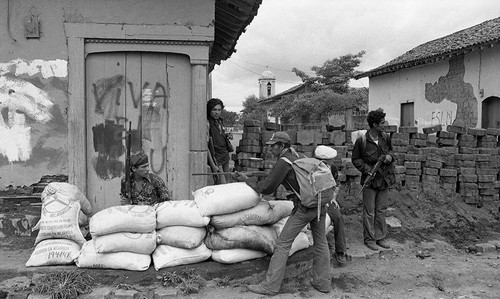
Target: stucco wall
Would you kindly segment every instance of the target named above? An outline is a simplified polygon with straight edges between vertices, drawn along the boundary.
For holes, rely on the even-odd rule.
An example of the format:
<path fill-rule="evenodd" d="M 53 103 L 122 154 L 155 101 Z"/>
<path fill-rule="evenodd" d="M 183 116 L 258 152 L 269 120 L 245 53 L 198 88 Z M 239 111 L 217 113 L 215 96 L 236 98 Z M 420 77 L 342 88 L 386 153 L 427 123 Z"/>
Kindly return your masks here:
<path fill-rule="evenodd" d="M 195 27 L 212 28 L 215 11 L 214 1 L 198 0 L 177 1 L 173 0 L 110 0 L 106 1 L 98 0 L 64 0 L 60 1 L 46 0 L 20 0 L 13 1 L 0 1 L 0 19 L 4 20 L 0 28 L 0 107 L 2 118 L 0 122 L 0 191 L 9 185 L 17 186 L 28 185 L 38 182 L 44 174 L 68 174 L 68 109 L 70 96 L 68 90 L 69 53 L 64 23 L 109 24 L 168 25 L 172 27 L 187 28 L 196 35 Z M 29 16 L 38 16 L 41 24 L 41 38 L 27 39 L 24 34 L 25 18 Z"/>
<path fill-rule="evenodd" d="M 498 80 L 500 65 L 500 47 L 486 48 L 479 52 L 473 52 L 463 56 L 454 57 L 447 60 L 423 66 L 411 68 L 370 78 L 369 105 L 370 110 L 382 107 L 387 114 L 386 120 L 392 125 L 400 125 L 401 109 L 401 103 L 414 103 L 414 115 L 415 125 L 420 128 L 441 124 L 445 129 L 447 125 L 455 125 L 471 127 L 479 127 L 481 123 L 481 102 L 489 96 L 500 96 L 500 87 Z M 480 95 L 480 89 L 484 89 L 484 95 Z"/>

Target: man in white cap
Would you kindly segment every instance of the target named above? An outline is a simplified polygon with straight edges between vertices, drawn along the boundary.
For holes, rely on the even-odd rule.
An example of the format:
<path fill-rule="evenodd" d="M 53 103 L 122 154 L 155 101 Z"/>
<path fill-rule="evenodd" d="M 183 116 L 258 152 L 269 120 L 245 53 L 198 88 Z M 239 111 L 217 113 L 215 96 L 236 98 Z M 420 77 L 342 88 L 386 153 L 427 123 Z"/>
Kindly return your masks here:
<path fill-rule="evenodd" d="M 338 169 L 333 163 L 334 159 L 337 155 L 337 151 L 329 146 L 320 145 L 315 148 L 314 154 L 315 158 L 321 160 L 330 167 L 333 176 L 337 184 L 332 201 L 328 205 L 327 212 L 333 223 L 333 230 L 327 234 L 327 240 L 331 251 L 335 251 L 334 257 L 338 263 L 343 264 L 347 261 L 345 233 L 344 226 L 345 226 L 343 217 L 341 214 L 340 207 L 336 199 L 340 186 L 338 179 Z"/>

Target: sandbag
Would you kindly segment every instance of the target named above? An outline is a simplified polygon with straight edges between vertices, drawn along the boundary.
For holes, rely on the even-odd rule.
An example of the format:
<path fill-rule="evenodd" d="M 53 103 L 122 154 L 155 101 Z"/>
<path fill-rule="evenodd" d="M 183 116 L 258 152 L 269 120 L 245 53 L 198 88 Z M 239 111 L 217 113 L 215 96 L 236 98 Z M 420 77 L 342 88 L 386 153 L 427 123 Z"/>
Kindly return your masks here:
<path fill-rule="evenodd" d="M 231 264 L 245 261 L 253 259 L 261 258 L 267 255 L 265 252 L 252 250 L 248 249 L 238 248 L 233 249 L 214 250 L 212 253 L 212 260 L 220 263 L 227 264 Z"/>
<path fill-rule="evenodd" d="M 92 236 L 100 236 L 114 233 L 123 232 L 150 233 L 156 229 L 156 211 L 152 206 L 146 205 L 126 205 L 124 206 L 114 206 L 100 211 L 90 218 L 89 226 L 90 232 Z"/>
<path fill-rule="evenodd" d="M 93 268 L 116 269 L 120 269 L 136 271 L 144 271 L 148 269 L 151 263 L 151 255 L 133 253 L 129 252 L 105 253 L 96 253 L 94 240 L 90 240 L 84 244 L 75 262 L 78 267 L 83 268 Z"/>
<path fill-rule="evenodd" d="M 40 242 L 35 248 L 29 259 L 26 263 L 26 267 L 44 266 L 57 265 L 66 265 L 73 264 L 75 260 L 78 256 L 81 248 L 80 244 L 70 240 L 64 239 L 48 239 Z"/>
<path fill-rule="evenodd" d="M 291 216 L 286 216 L 288 217 L 285 217 L 273 224 L 271 226 L 276 233 L 279 238 L 279 236 L 284 226 L 290 217 Z M 303 232 L 307 231 L 307 225 L 302 228 L 301 232 Z"/>
<path fill-rule="evenodd" d="M 262 251 L 268 254 L 272 254 L 274 251 L 274 247 L 277 237 L 276 232 L 269 226 L 236 226 L 236 227 L 220 229 L 210 229 L 205 239 L 205 243 L 209 249 L 214 250 L 241 248 Z"/>
<path fill-rule="evenodd" d="M 293 202 L 289 201 L 261 201 L 255 206 L 244 210 L 229 214 L 211 216 L 210 225 L 218 229 L 244 225 L 265 225 L 272 224 L 283 218 L 291 214 L 293 207 Z"/>
<path fill-rule="evenodd" d="M 292 244 L 291 248 L 289 252 L 289 256 L 293 255 L 296 252 L 307 248 L 311 245 L 309 241 L 309 239 L 306 233 L 302 232 L 300 232 L 294 240 Z"/>
<path fill-rule="evenodd" d="M 74 185 L 68 183 L 62 182 L 51 182 L 46 186 L 42 192 L 41 196 L 42 204 L 47 200 L 51 200 L 55 199 L 66 200 L 79 203 L 83 212 L 86 215 L 90 217 L 92 213 L 92 208 L 90 203 L 87 199 L 85 195 Z"/>
<path fill-rule="evenodd" d="M 78 214 L 78 224 L 81 228 L 82 227 L 88 226 L 89 221 L 87 216 L 80 210 Z M 40 221 L 38 221 L 35 226 L 30 230 L 34 231 L 39 230 L 40 225 Z"/>
<path fill-rule="evenodd" d="M 260 195 L 245 183 L 243 182 L 238 182 L 236 183 L 232 183 L 217 185 L 203 187 L 193 192 L 194 200 L 198 206 L 201 214 L 207 216 L 219 215 L 232 213 L 250 208 L 258 204 L 260 200 Z"/>
<path fill-rule="evenodd" d="M 156 231 L 160 237 L 159 243 L 165 245 L 169 245 L 175 247 L 188 249 L 192 249 L 198 247 L 202 244 L 207 232 L 205 227 L 176 226 L 168 226 Z"/>
<path fill-rule="evenodd" d="M 131 252 L 141 254 L 151 254 L 155 250 L 157 243 L 157 236 L 156 231 L 148 233 L 140 233 L 122 232 L 99 236 L 94 237 L 95 248 L 97 253 Z"/>
<path fill-rule="evenodd" d="M 153 253 L 152 256 L 155 269 L 159 270 L 163 268 L 189 264 L 198 263 L 206 260 L 210 258 L 211 254 L 211 250 L 208 249 L 205 244 L 202 243 L 199 247 L 193 249 L 189 249 L 179 248 L 167 245 L 159 245 Z"/>
<path fill-rule="evenodd" d="M 73 202 L 66 199 L 60 199 L 52 198 L 50 199 L 46 199 L 42 205 L 39 232 L 35 241 L 35 245 L 46 239 L 66 239 L 74 241 L 81 245 L 85 242 L 85 240 L 80 230 L 78 223 L 78 214 L 80 210 L 80 204 L 77 202 Z"/>
<path fill-rule="evenodd" d="M 198 207 L 194 200 L 180 200 L 178 201 L 169 201 L 163 202 L 159 204 L 156 210 L 156 219 L 157 223 L 156 225 L 156 229 L 160 229 L 169 226 L 183 226 L 202 227 L 206 226 L 210 222 L 210 217 L 202 216 Z"/>

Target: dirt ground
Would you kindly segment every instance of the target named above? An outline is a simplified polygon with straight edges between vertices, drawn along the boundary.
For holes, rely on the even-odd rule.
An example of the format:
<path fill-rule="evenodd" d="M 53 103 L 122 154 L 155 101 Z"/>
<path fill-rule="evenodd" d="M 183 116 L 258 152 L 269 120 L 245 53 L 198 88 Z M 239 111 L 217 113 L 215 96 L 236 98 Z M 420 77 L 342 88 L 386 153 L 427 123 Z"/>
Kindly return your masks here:
<path fill-rule="evenodd" d="M 390 208 L 389 215 L 401 220 L 401 227 L 389 228 L 389 240 L 393 249 L 377 252 L 373 252 L 362 245 L 361 205 L 360 200 L 343 196 L 340 201 L 346 222 L 348 253 L 352 255 L 352 260 L 341 266 L 332 261 L 331 274 L 333 291 L 328 294 L 319 293 L 307 283 L 311 278 L 309 270 L 285 281 L 280 292 L 275 298 L 482 298 L 500 298 L 500 251 L 482 252 L 474 245 L 494 241 L 500 242 L 499 207 L 498 203 L 484 203 L 479 206 L 465 204 L 456 193 L 427 186 L 423 189 L 410 191 L 403 188 L 396 188 L 389 191 Z M 193 298 L 260 298 L 264 297 L 246 291 L 245 284 L 258 283 L 263 277 L 262 273 L 254 276 L 209 278 L 206 285 L 197 293 L 178 297 Z M 26 268 L 10 271 L 1 271 L 8 262 L 14 263 L 17 256 L 30 251 L 31 244 L 9 244 L 5 243 L 0 244 L 1 262 L 0 273 L 0 290 L 8 291 L 19 290 L 36 270 L 26 273 Z M 141 272 L 133 273 L 127 272 L 130 277 L 122 283 L 144 294 L 163 288 L 159 280 L 141 280 Z M 94 291 L 88 298 L 105 298 L 98 295 L 103 289 L 116 289 L 119 284 L 117 280 L 108 279 L 104 276 L 93 278 L 101 283 L 95 286 Z M 170 288 L 164 289 L 171 294 L 180 294 L 179 288 Z M 266 267 L 266 261 L 260 261 L 259 267 Z M 247 267 L 253 267 L 251 262 Z"/>

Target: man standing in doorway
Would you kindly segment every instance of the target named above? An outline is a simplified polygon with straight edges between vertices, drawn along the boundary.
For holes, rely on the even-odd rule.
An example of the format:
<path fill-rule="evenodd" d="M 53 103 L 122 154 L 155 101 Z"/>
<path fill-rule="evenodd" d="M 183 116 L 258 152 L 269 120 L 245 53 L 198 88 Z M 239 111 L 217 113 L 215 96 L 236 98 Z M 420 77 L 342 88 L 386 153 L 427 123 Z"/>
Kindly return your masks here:
<path fill-rule="evenodd" d="M 355 142 L 352 154 L 352 161 L 355 167 L 362 173 L 361 180 L 362 185 L 371 173 L 373 177 L 370 184 L 363 189 L 363 230 L 364 242 L 367 247 L 374 251 L 379 250 L 378 246 L 388 249 L 390 246 L 386 239 L 387 233 L 387 226 L 385 220 L 385 214 L 387 209 L 388 199 L 387 201 L 388 188 L 395 183 L 395 179 L 391 140 L 387 134 L 383 132 L 386 124 L 385 118 L 386 114 L 380 109 L 368 112 L 367 121 L 370 128 L 364 136 L 359 137 Z M 382 163 L 381 167 L 373 174 L 372 170 L 379 159 Z"/>

